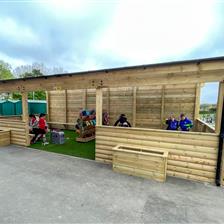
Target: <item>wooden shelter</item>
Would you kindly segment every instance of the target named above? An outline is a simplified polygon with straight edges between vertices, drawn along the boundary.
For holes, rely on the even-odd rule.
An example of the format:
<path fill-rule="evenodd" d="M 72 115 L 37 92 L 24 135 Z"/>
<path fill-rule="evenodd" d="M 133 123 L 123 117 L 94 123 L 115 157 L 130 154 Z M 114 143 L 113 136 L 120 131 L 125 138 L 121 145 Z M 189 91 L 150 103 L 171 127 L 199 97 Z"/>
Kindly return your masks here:
<path fill-rule="evenodd" d="M 213 58 L 155 64 L 92 71 L 62 74 L 39 77 L 0 81 L 0 92 L 22 92 L 23 120 L 0 119 L 0 127 L 11 130 L 11 143 L 27 146 L 29 145 L 28 122 L 27 91 L 44 90 L 48 92 L 48 111 L 51 124 L 71 126 L 74 121 L 74 115 L 80 107 L 96 107 L 97 124 L 96 129 L 96 160 L 111 164 L 114 146 L 122 144 L 140 145 L 144 147 L 152 147 L 159 150 L 167 150 L 169 154 L 167 161 L 167 175 L 213 183 L 224 185 L 223 151 L 223 126 L 221 122 L 223 116 L 224 76 L 224 57 Z M 199 120 L 200 94 L 200 87 L 207 82 L 220 82 L 215 131 Z M 195 122 L 195 132 L 186 132 L 162 130 L 164 118 L 171 112 L 186 112 Z M 102 126 L 102 109 L 109 111 L 113 121 L 120 112 L 121 106 L 120 101 L 130 117 L 133 127 L 129 128 Z M 75 98 L 78 93 L 79 97 Z"/>

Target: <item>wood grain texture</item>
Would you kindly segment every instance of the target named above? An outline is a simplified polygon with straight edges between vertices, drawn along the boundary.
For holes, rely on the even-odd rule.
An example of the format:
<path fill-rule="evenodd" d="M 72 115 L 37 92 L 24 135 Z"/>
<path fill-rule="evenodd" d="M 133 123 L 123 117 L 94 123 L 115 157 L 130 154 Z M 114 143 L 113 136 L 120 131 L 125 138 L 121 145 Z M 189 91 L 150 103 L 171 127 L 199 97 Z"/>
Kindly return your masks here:
<path fill-rule="evenodd" d="M 147 147 L 160 150 L 165 150 L 169 152 L 168 160 L 167 173 L 168 175 L 175 176 L 187 179 L 207 182 L 214 183 L 216 165 L 218 145 L 218 134 L 203 133 L 189 132 L 188 133 L 176 131 L 156 130 L 150 129 L 132 128 L 106 127 L 96 127 L 96 160 L 107 163 L 112 163 L 113 147 L 120 144 L 127 144 L 137 146 Z"/>
<path fill-rule="evenodd" d="M 131 175 L 143 177 L 149 179 L 153 179 L 162 182 L 164 182 L 166 179 L 167 159 L 168 153 L 169 152 L 161 150 L 155 150 L 151 148 L 147 148 L 140 146 L 135 146 L 127 145 L 121 144 L 123 145 L 118 145 L 113 148 L 112 162 L 114 171 L 119 172 L 125 173 Z"/>
<path fill-rule="evenodd" d="M 0 119 L 0 129 L 3 130 L 5 129 L 10 130 L 10 140 L 11 144 L 21 145 L 22 146 L 29 146 L 30 144 L 29 139 L 30 141 L 29 134 L 29 130 L 28 125 L 26 122 L 15 120 L 4 119 Z"/>
<path fill-rule="evenodd" d="M 10 144 L 10 130 L 0 130 L 0 146 L 6 146 Z"/>
<path fill-rule="evenodd" d="M 33 79 L 23 79 L 0 82 L 0 92 L 14 92 L 23 90 L 23 91 L 46 90 L 50 91 L 52 90 L 75 89 L 86 89 L 101 87 L 109 88 L 124 87 L 138 87 L 152 85 L 182 84 L 195 84 L 197 83 L 223 81 L 224 77 L 224 60 L 220 58 L 220 59 L 197 62 L 164 64 L 163 65 L 157 64 L 149 66 L 144 66 L 131 68 L 111 70 L 110 71 L 106 70 L 87 72 L 77 73 L 73 75 L 69 74 L 64 75 L 40 77 Z"/>

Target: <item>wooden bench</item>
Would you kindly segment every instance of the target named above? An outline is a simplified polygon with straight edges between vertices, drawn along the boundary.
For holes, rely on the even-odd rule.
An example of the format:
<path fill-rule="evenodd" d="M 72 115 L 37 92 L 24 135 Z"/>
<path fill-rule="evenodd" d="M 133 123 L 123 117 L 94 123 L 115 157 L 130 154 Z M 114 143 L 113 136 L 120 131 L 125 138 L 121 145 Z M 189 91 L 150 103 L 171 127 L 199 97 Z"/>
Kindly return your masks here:
<path fill-rule="evenodd" d="M 75 128 L 75 123 L 71 123 L 59 122 L 47 122 L 48 125 L 58 125 L 63 126 L 63 129 L 65 129 L 69 126 L 74 126 Z"/>
<path fill-rule="evenodd" d="M 158 180 L 156 181 L 164 182 L 166 179 L 167 162 L 168 152 L 164 150 L 154 149 L 146 147 L 129 145 L 118 145 L 112 149 L 114 150 L 113 157 L 112 161 L 113 165 L 113 169 L 114 171 L 123 173 L 135 176 L 139 176 L 144 178 Z"/>

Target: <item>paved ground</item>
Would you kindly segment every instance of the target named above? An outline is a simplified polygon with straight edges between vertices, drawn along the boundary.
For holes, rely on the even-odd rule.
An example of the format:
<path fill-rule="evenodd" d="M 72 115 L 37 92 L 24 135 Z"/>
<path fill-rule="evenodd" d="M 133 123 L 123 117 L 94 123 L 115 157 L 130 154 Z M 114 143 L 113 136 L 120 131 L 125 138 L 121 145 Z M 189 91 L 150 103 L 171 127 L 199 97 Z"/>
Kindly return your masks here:
<path fill-rule="evenodd" d="M 109 166 L 86 160 L 47 152 L 10 146 L 8 147 L 0 148 L 0 223 L 55 223 L 88 222 L 133 223 L 193 223 L 224 223 L 224 189 L 209 185 L 201 184 L 173 178 L 169 178 L 165 184 L 134 177 L 113 173 Z"/>

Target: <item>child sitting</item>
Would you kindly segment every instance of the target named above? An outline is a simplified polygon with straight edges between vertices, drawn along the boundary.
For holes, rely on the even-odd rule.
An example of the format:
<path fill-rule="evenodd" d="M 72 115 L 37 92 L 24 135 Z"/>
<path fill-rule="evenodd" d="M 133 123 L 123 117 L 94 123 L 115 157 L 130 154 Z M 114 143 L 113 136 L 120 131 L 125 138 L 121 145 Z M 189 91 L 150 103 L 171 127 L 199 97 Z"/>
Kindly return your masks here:
<path fill-rule="evenodd" d="M 31 143 L 35 143 L 37 141 L 42 137 L 43 141 L 43 144 L 48 144 L 48 142 L 46 140 L 46 135 L 48 127 L 47 128 L 46 117 L 44 116 L 47 116 L 43 113 L 41 113 L 39 117 L 38 130 L 31 142 Z"/>
<path fill-rule="evenodd" d="M 181 120 L 180 119 L 179 125 L 181 129 L 181 131 L 190 131 L 190 128 L 194 127 L 193 126 L 193 125 L 192 121 L 185 116 L 186 115 L 182 113 L 180 116 Z"/>
<path fill-rule="evenodd" d="M 179 123 L 172 114 L 167 120 L 166 118 L 166 123 L 168 126 L 167 125 L 167 130 L 178 130 L 179 124 Z"/>
<path fill-rule="evenodd" d="M 124 115 L 126 114 L 121 114 L 117 121 L 115 122 L 114 126 L 117 126 L 119 124 L 120 127 L 131 127 L 131 125 L 128 121 L 126 116 Z"/>

